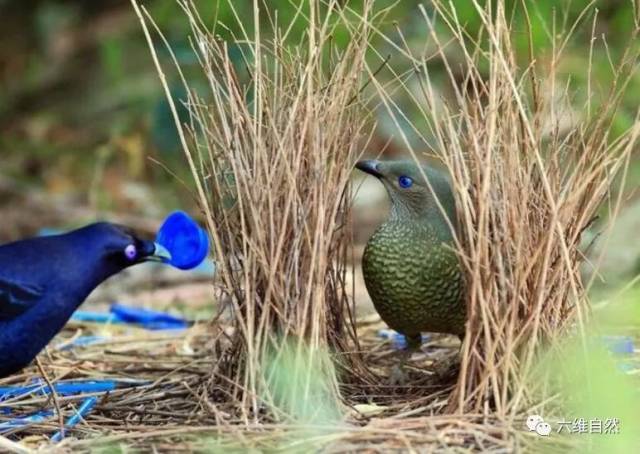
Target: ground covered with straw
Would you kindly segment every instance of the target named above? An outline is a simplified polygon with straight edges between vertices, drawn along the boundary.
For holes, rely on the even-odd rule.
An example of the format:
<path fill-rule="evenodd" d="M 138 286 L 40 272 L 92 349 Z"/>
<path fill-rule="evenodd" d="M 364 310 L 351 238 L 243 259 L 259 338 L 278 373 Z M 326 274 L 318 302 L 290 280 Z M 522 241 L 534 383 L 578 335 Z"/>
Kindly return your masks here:
<path fill-rule="evenodd" d="M 89 323 L 71 322 L 41 359 L 43 369 L 53 384 L 82 380 L 110 379 L 119 382 L 118 390 L 63 396 L 44 395 L 37 391 L 0 402 L 0 409 L 11 409 L 12 415 L 0 416 L 0 423 L 59 406 L 66 420 L 82 401 L 92 396 L 98 396 L 98 406 L 57 446 L 58 452 L 126 452 L 140 449 L 161 452 L 189 452 L 221 449 L 292 450 L 306 451 L 312 447 L 327 452 L 380 452 L 392 449 L 432 449 L 446 451 L 453 449 L 512 450 L 522 442 L 520 432 L 495 420 L 477 415 L 438 415 L 455 380 L 436 381 L 424 371 L 443 355 L 457 355 L 457 349 L 448 338 L 436 338 L 425 343 L 422 354 L 415 357 L 411 364 L 415 369 L 411 386 L 397 388 L 373 383 L 368 387 L 343 384 L 342 421 L 324 425 L 296 424 L 292 422 L 244 421 L 238 403 L 223 398 L 214 399 L 209 391 L 211 364 L 211 328 L 205 323 L 185 331 L 148 331 L 141 328 L 105 326 Z M 366 361 L 383 376 L 391 370 L 390 359 L 398 352 L 392 341 L 383 339 L 380 335 L 385 326 L 375 317 L 369 317 L 359 324 Z M 3 431 L 3 436 L 19 440 L 24 452 L 46 445 L 51 434 L 60 429 L 59 419 L 53 415 L 42 421 Z M 1 386 L 22 385 L 42 380 L 41 372 L 35 365 L 19 375 L 3 380 Z M 112 339 L 87 346 L 70 349 L 64 347 L 81 335 L 105 335 L 105 329 L 111 332 Z"/>
<path fill-rule="evenodd" d="M 56 447 L 56 452 L 216 452 L 222 451 L 329 452 L 389 452 L 395 450 L 421 452 L 516 452 L 527 449 L 552 451 L 573 446 L 575 439 L 554 440 L 555 445 L 545 445 L 537 437 L 523 430 L 524 419 L 509 422 L 481 414 L 450 415 L 441 413 L 455 384 L 455 375 L 436 378 L 431 366 L 447 356 L 458 356 L 459 348 L 453 338 L 441 335 L 425 341 L 420 354 L 415 355 L 411 362 L 411 384 L 405 387 L 387 386 L 374 381 L 370 385 L 342 383 L 341 419 L 327 424 L 296 423 L 262 418 L 245 421 L 238 401 L 213 397 L 210 391 L 212 358 L 211 328 L 206 322 L 182 331 L 148 331 L 142 328 L 110 326 L 72 321 L 41 358 L 42 368 L 54 385 L 71 381 L 111 379 L 119 383 L 118 390 L 54 397 L 36 392 L 0 401 L 0 424 L 24 415 L 59 406 L 66 420 L 85 398 L 98 396 L 98 405 Z M 382 337 L 388 331 L 376 315 L 362 317 L 358 325 L 365 360 L 380 376 L 388 376 L 397 348 L 392 340 Z M 59 420 L 55 414 L 45 420 L 10 430 L 3 429 L 3 436 L 20 441 L 13 452 L 24 452 L 48 446 L 51 434 L 61 429 Z M 0 387 L 43 381 L 40 370 L 35 365 L 19 375 L 3 380 Z M 84 347 L 64 348 L 80 336 L 103 335 L 110 331 L 111 339 Z M 635 365 L 627 373 L 638 376 L 640 354 L 626 359 Z M 11 408 L 12 414 L 7 416 L 1 410 Z"/>

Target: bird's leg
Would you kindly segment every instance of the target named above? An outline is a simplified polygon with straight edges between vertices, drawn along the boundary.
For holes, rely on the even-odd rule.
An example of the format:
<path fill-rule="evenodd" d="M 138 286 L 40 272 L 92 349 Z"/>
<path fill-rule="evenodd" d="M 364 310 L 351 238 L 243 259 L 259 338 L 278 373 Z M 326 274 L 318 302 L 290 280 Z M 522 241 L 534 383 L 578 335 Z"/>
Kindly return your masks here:
<path fill-rule="evenodd" d="M 398 363 L 393 366 L 389 380 L 391 385 L 399 385 L 401 386 L 405 384 L 407 380 L 405 369 L 405 365 L 415 351 L 420 349 L 422 338 L 420 333 L 417 334 L 409 335 L 405 335 L 406 343 L 406 347 L 400 352 Z"/>

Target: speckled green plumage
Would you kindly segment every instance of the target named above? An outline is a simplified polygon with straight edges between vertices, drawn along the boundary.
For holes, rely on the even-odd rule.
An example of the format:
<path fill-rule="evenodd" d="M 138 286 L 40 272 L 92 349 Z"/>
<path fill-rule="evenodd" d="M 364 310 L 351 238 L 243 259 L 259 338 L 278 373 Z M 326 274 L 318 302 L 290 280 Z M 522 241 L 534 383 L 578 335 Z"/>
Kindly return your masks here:
<path fill-rule="evenodd" d="M 440 235 L 426 223 L 421 224 L 389 221 L 381 226 L 369 240 L 363 258 L 363 270 L 366 286 L 376 309 L 384 321 L 392 328 L 408 336 L 416 335 L 422 332 L 439 332 L 459 334 L 464 333 L 465 314 L 462 298 L 462 285 L 458 260 L 453 251 L 446 248 Z"/>
<path fill-rule="evenodd" d="M 463 281 L 459 261 L 452 248 L 453 240 L 450 226 L 455 226 L 455 207 L 448 179 L 434 169 L 424 169 L 434 191 L 429 190 L 416 165 L 407 161 L 376 162 L 381 173 L 378 177 L 387 189 L 392 201 L 390 218 L 380 226 L 368 241 L 363 258 L 363 270 L 366 287 L 381 318 L 392 328 L 404 334 L 410 339 L 419 339 L 420 332 L 439 332 L 463 335 L 466 316 L 463 298 Z M 408 175 L 415 180 L 413 191 L 405 190 L 394 183 L 399 175 Z M 448 223 L 431 196 L 435 192 L 452 222 Z"/>

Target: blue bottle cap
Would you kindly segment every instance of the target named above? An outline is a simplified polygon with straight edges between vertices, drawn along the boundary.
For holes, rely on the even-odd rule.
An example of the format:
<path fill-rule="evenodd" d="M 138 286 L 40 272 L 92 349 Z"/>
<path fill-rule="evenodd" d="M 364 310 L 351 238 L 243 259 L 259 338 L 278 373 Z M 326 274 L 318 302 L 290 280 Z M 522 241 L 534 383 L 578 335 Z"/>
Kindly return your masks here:
<path fill-rule="evenodd" d="M 192 219 L 185 213 L 181 211 L 176 211 L 167 217 L 157 233 L 156 242 L 166 248 L 170 253 L 172 258 L 168 263 L 177 268 L 185 270 L 194 268 L 204 261 L 208 253 L 209 243 L 207 233 Z"/>

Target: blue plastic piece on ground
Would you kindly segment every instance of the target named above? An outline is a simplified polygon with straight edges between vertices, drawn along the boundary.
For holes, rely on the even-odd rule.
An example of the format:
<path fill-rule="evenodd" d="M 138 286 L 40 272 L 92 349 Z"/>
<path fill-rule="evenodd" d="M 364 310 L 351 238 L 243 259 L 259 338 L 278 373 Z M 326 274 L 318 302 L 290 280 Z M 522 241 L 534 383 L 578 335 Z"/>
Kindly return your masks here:
<path fill-rule="evenodd" d="M 58 394 L 65 396 L 99 393 L 105 393 L 113 390 L 121 386 L 140 386 L 148 384 L 148 380 L 70 380 L 52 385 Z M 27 416 L 18 417 L 0 424 L 0 434 L 9 431 L 26 427 L 32 424 L 44 422 L 56 415 L 55 410 L 49 409 L 37 412 Z M 34 380 L 33 385 L 23 386 L 0 387 L 0 402 L 11 398 L 24 396 L 34 393 L 45 394 L 49 393 L 50 389 L 43 380 Z M 64 432 L 78 424 L 95 406 L 98 401 L 98 397 L 93 396 L 85 398 L 75 414 L 67 420 L 63 433 L 57 433 L 52 437 L 52 441 L 60 441 L 64 436 Z M 0 407 L 0 414 L 11 415 L 13 410 L 7 407 Z"/>
<path fill-rule="evenodd" d="M 152 330 L 171 329 L 184 329 L 190 326 L 191 322 L 181 318 L 162 312 L 122 305 L 123 304 L 113 303 L 109 313 L 92 312 L 84 311 L 77 311 L 72 315 L 72 320 L 76 321 L 97 323 L 114 324 L 127 324 L 138 325 L 144 328 Z M 77 339 L 64 348 L 68 348 L 75 346 L 89 345 L 107 339 L 100 336 L 84 336 Z"/>
<path fill-rule="evenodd" d="M 118 317 L 111 313 L 84 311 L 78 310 L 72 315 L 71 320 L 80 322 L 101 323 L 107 324 L 108 323 L 118 324 L 123 322 L 117 318 Z"/>
<path fill-rule="evenodd" d="M 45 421 L 54 416 L 55 412 L 51 410 L 44 410 L 25 417 L 20 417 L 0 424 L 0 433 L 28 426 L 32 424 L 40 423 Z"/>
<path fill-rule="evenodd" d="M 388 339 L 392 341 L 394 348 L 400 350 L 406 348 L 407 344 L 405 336 L 393 330 L 389 329 L 382 329 L 378 331 L 378 336 L 384 339 Z M 430 335 L 426 334 L 422 334 L 422 342 L 426 342 L 430 339 Z"/>
<path fill-rule="evenodd" d="M 190 323 L 183 319 L 163 312 L 159 312 L 147 309 L 137 308 L 114 303 L 110 309 L 112 313 L 124 322 L 129 323 L 139 324 L 148 329 L 158 330 L 163 329 L 184 329 L 189 327 Z"/>
<path fill-rule="evenodd" d="M 98 393 L 116 390 L 117 382 L 113 380 L 93 380 L 91 381 L 75 381 L 59 382 L 52 385 L 57 394 L 64 396 L 93 393 Z M 44 382 L 39 381 L 31 385 L 7 387 L 0 387 L 0 401 L 2 401 L 28 394 L 35 393 L 44 395 L 50 393 L 50 387 Z"/>
<path fill-rule="evenodd" d="M 91 412 L 98 402 L 98 398 L 94 396 L 95 397 L 90 397 L 84 400 L 76 412 L 66 421 L 65 426 L 63 430 L 56 433 L 51 437 L 51 441 L 58 442 L 62 440 L 68 430 L 76 426 L 86 416 Z"/>
<path fill-rule="evenodd" d="M 157 233 L 156 242 L 165 247 L 171 254 L 172 258 L 167 263 L 177 268 L 185 270 L 191 269 L 196 267 L 208 256 L 209 242 L 207 233 L 192 219 L 185 213 L 181 211 L 176 211 L 167 217 Z"/>
<path fill-rule="evenodd" d="M 634 342 L 632 337 L 628 336 L 601 336 L 602 341 L 610 352 L 614 354 L 630 354 L 634 352 Z"/>

